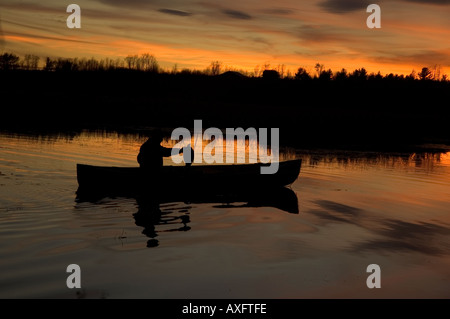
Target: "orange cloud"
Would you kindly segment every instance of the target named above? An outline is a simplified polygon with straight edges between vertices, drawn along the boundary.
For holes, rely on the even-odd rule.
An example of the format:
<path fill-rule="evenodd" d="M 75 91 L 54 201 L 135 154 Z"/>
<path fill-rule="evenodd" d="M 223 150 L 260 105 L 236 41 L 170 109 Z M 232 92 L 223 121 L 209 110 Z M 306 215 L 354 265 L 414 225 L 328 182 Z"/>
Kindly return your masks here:
<path fill-rule="evenodd" d="M 38 39 L 33 37 L 20 36 L 6 35 L 5 34 L 4 39 L 7 41 L 9 41 L 21 43 L 30 43 L 37 44 L 41 43 L 41 40 Z"/>

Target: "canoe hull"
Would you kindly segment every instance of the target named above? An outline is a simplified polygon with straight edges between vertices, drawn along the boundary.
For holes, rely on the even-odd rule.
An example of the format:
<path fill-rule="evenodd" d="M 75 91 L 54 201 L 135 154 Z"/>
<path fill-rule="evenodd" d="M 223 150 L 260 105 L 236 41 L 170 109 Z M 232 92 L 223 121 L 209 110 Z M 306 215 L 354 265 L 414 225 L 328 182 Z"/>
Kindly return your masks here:
<path fill-rule="evenodd" d="M 301 160 L 292 160 L 279 163 L 278 171 L 274 174 L 260 174 L 261 164 L 195 166 L 165 166 L 156 171 L 150 171 L 137 167 L 112 167 L 77 164 L 78 195 L 100 193 L 129 195 L 138 192 L 147 192 L 158 193 L 174 192 L 191 193 L 200 191 L 213 193 L 276 188 L 292 184 L 297 178 L 300 172 Z"/>

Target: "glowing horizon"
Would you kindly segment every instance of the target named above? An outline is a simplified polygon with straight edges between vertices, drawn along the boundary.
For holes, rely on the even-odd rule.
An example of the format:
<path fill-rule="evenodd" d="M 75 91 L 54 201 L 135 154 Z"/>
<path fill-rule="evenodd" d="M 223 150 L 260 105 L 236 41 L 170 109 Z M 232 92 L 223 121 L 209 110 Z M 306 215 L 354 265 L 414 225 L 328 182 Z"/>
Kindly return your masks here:
<path fill-rule="evenodd" d="M 81 29 L 68 29 L 66 25 L 68 3 L 62 4 L 56 0 L 45 0 L 39 4 L 28 2 L 17 3 L 12 0 L 5 0 L 0 7 L 0 51 L 11 52 L 18 55 L 33 54 L 41 57 L 41 63 L 46 57 L 114 59 L 147 52 L 154 55 L 163 69 L 170 70 L 176 63 L 179 68 L 205 70 L 213 60 L 222 62 L 223 67 L 251 72 L 258 66 L 270 65 L 270 69 L 282 65 L 293 74 L 301 66 L 314 75 L 314 64 L 319 63 L 335 72 L 344 68 L 349 72 L 364 67 L 369 73 L 394 74 L 410 74 L 414 69 L 417 73 L 424 67 L 440 66 L 442 75 L 450 73 L 450 21 L 447 17 L 450 12 L 450 3 L 443 1 L 407 0 L 379 1 L 382 11 L 382 29 L 368 29 L 366 25 L 368 1 L 342 0 L 313 0 L 305 3 L 289 0 L 278 2 L 276 6 L 266 0 L 257 2 L 249 0 L 226 4 L 213 0 L 203 3 L 192 1 L 133 0 L 125 3 L 116 0 L 76 1 L 81 8 Z"/>

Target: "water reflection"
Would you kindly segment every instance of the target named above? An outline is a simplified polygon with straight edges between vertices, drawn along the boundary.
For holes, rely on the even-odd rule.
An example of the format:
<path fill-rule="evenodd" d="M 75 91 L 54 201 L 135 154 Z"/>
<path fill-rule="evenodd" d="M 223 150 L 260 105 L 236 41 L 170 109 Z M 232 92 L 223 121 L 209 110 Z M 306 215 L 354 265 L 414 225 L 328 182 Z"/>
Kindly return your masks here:
<path fill-rule="evenodd" d="M 109 164 L 113 161 L 125 165 L 137 165 L 136 158 L 140 146 L 147 138 L 145 132 L 125 133 L 115 131 L 93 130 L 83 130 L 79 132 L 57 132 L 42 134 L 0 132 L 0 137 L 4 150 L 9 150 L 10 146 L 14 148 L 19 140 L 21 145 L 31 149 L 38 145 L 56 145 L 60 154 L 70 155 L 74 159 L 82 160 L 89 164 Z M 288 147 L 280 147 L 280 161 L 302 158 L 303 164 L 311 166 L 328 165 L 338 167 L 359 167 L 374 166 L 386 168 L 396 168 L 415 167 L 430 171 L 441 165 L 450 165 L 450 156 L 449 147 L 444 145 L 421 147 L 409 152 L 398 153 L 390 152 L 390 153 L 332 150 L 298 150 Z M 239 155 L 244 156 L 244 162 L 249 162 L 249 148 L 260 146 L 251 144 L 247 139 L 244 144 L 239 144 L 236 140 L 234 150 L 235 159 L 239 159 Z M 178 142 L 165 137 L 162 146 L 172 147 Z M 169 159 L 164 165 L 175 165 Z M 206 146 L 209 141 L 204 141 L 202 147 Z"/>
<path fill-rule="evenodd" d="M 448 255 L 450 246 L 450 225 L 443 223 L 439 224 L 431 222 L 418 221 L 414 222 L 391 218 L 375 218 L 370 213 L 358 208 L 327 200 L 318 200 L 314 202 L 321 208 L 307 211 L 325 222 L 351 224 L 363 228 L 374 236 L 369 239 L 363 239 L 352 243 L 350 250 L 355 253 L 360 253 L 366 251 L 391 252 L 391 253 L 406 252 L 412 252 L 430 255 Z"/>
<path fill-rule="evenodd" d="M 138 210 L 133 216 L 135 220 L 136 225 L 144 228 L 142 231 L 143 234 L 150 238 L 147 242 L 147 247 L 155 247 L 159 245 L 159 242 L 156 238 L 160 232 L 187 231 L 191 229 L 187 224 L 190 223 L 189 212 L 189 206 L 183 209 L 174 210 L 169 207 L 169 209 L 161 210 L 160 204 L 158 200 L 149 198 L 144 198 L 137 198 Z M 164 230 L 156 230 L 157 225 L 165 226 Z"/>
<path fill-rule="evenodd" d="M 389 289 L 378 289 L 377 297 L 448 297 L 450 236 L 450 153 L 381 154 L 377 153 L 293 150 L 292 156 L 285 151 L 285 159 L 302 157 L 302 171 L 292 190 L 299 195 L 301 215 L 287 214 L 298 212 L 297 196 L 281 196 L 281 201 L 268 195 L 203 198 L 211 204 L 196 204 L 196 199 L 179 197 L 163 200 L 150 194 L 143 199 L 119 197 L 74 204 L 76 187 L 76 163 L 112 166 L 137 166 L 136 155 L 143 140 L 138 136 L 110 134 L 98 135 L 88 132 L 71 137 L 36 138 L 0 134 L 0 227 L 2 237 L 0 271 L 7 275 L 1 283 L 0 297 L 40 297 L 59 296 L 61 289 L 61 265 L 75 262 L 89 269 L 90 298 L 95 291 L 107 290 L 111 297 L 161 298 L 161 291 L 149 290 L 149 285 L 164 287 L 168 297 L 192 296 L 192 286 L 203 287 L 196 296 L 202 298 L 201 291 L 210 291 L 211 279 L 219 288 L 228 286 L 233 293 L 224 296 L 294 297 L 373 297 L 374 292 L 365 288 L 365 267 L 371 263 L 378 263 L 384 271 L 383 279 Z M 224 297 L 222 293 L 211 292 L 213 297 Z M 145 246 L 160 246 L 148 251 Z M 119 278 L 116 283 L 111 284 L 111 278 Z M 121 294 L 132 286 L 129 294 Z"/>
<path fill-rule="evenodd" d="M 284 155 L 284 158 L 289 158 L 298 157 L 302 158 L 304 165 L 308 165 L 312 167 L 321 166 L 330 166 L 346 168 L 349 167 L 356 167 L 361 168 L 370 167 L 400 169 L 417 168 L 426 172 L 431 172 L 443 165 L 450 165 L 450 152 L 441 151 L 431 152 L 392 153 L 365 152 L 337 151 L 330 152 L 328 151 L 303 151 L 287 150 Z"/>
<path fill-rule="evenodd" d="M 380 238 L 363 241 L 359 243 L 355 243 L 352 250 L 357 252 L 366 251 L 376 251 L 403 252 L 412 252 L 421 253 L 429 255 L 448 255 L 450 246 L 450 228 L 443 225 L 439 225 L 427 222 L 420 222 L 414 223 L 393 219 L 388 219 L 383 221 L 376 227 L 369 229 L 377 234 Z"/>
<path fill-rule="evenodd" d="M 358 218 L 359 218 L 363 211 L 361 209 L 331 201 L 327 200 L 318 200 L 314 202 L 322 208 L 315 210 L 310 210 L 310 213 L 313 213 L 314 215 L 326 220 L 341 222 L 352 223 L 357 223 Z"/>
<path fill-rule="evenodd" d="M 191 221 L 190 211 L 193 205 L 200 204 L 213 204 L 213 208 L 224 209 L 225 214 L 229 209 L 246 208 L 250 207 L 255 208 L 267 207 L 276 209 L 291 214 L 299 214 L 299 206 L 297 194 L 290 188 L 283 187 L 262 191 L 254 192 L 248 191 L 224 193 L 213 193 L 185 194 L 166 194 L 165 196 L 154 194 L 143 195 L 141 194 L 131 197 L 127 196 L 136 200 L 138 211 L 132 214 L 136 225 L 143 228 L 142 233 L 150 239 L 147 242 L 147 247 L 156 247 L 160 244 L 158 238 L 161 233 L 174 232 L 179 231 L 183 232 L 191 230 L 189 224 Z M 95 206 L 98 203 L 105 204 L 104 200 L 109 197 L 93 197 L 76 196 L 76 202 L 80 204 L 88 202 Z"/>

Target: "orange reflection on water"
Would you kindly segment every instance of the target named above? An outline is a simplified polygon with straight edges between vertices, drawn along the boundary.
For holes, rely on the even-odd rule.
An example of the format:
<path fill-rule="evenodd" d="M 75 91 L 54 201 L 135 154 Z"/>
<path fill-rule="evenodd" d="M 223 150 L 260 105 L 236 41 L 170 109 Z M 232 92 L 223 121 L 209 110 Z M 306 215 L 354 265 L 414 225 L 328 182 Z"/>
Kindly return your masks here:
<path fill-rule="evenodd" d="M 430 153 L 404 155 L 357 153 L 324 152 L 312 154 L 299 154 L 303 159 L 302 169 L 298 181 L 293 187 L 303 193 L 308 192 L 314 192 L 314 198 L 323 199 L 353 207 L 368 206 L 386 219 L 395 216 L 414 223 L 420 220 L 429 218 L 429 212 L 433 210 L 433 216 L 439 221 L 450 223 L 450 216 L 448 212 L 448 198 L 450 198 L 450 172 L 449 153 L 434 154 Z M 335 218 L 340 219 L 344 217 L 339 215 Z"/>
<path fill-rule="evenodd" d="M 194 164 L 226 164 L 249 163 L 255 163 L 261 161 L 261 155 L 269 157 L 273 155 L 270 146 L 260 145 L 259 141 L 255 139 L 235 139 L 232 141 L 224 136 L 220 136 L 212 140 L 200 137 L 197 138 L 193 137 L 188 141 L 182 141 L 179 146 L 176 141 L 169 139 L 165 140 L 163 146 L 170 147 L 182 147 L 189 144 L 195 151 L 195 160 Z M 203 160 L 200 162 L 200 157 Z"/>
<path fill-rule="evenodd" d="M 63 160 L 86 164 L 114 166 L 138 166 L 137 157 L 140 148 L 149 136 L 145 134 L 123 134 L 115 132 L 95 131 L 84 131 L 75 135 L 56 134 L 48 136 L 44 135 L 26 136 L 13 135 L 5 141 L 9 147 L 5 152 L 18 152 L 22 156 Z M 259 146 L 258 141 L 248 139 L 243 142 L 234 139 L 231 148 L 225 138 L 219 138 L 215 139 L 216 147 L 212 147 L 211 140 L 201 139 L 196 140 L 192 136 L 190 144 L 205 156 L 210 155 L 211 164 L 255 163 L 259 161 Z M 177 145 L 178 141 L 166 137 L 160 145 L 171 148 Z M 169 157 L 164 159 L 164 165 L 185 165 L 176 163 Z M 262 147 L 261 149 L 268 157 L 272 154 L 270 148 Z M 203 165 L 208 164 L 203 157 L 202 162 L 194 162 L 194 165 Z M 46 150 L 45 155 L 40 151 L 45 145 Z M 227 159 L 230 155 L 234 159 L 232 163 Z M 220 145 L 222 145 L 222 155 L 220 158 Z M 184 141 L 183 146 L 189 144 L 189 141 Z M 203 156 L 196 156 L 197 161 Z M 282 153 L 280 159 L 285 158 Z"/>
<path fill-rule="evenodd" d="M 448 152 L 446 153 L 440 154 L 439 159 L 440 163 L 443 165 L 450 166 L 450 152 Z"/>
<path fill-rule="evenodd" d="M 135 213 L 146 205 L 136 207 L 136 201 L 124 198 L 112 198 L 93 203 L 74 203 L 76 184 L 75 162 L 98 165 L 137 166 L 136 155 L 147 136 L 97 132 L 85 132 L 70 136 L 14 136 L 0 135 L 0 214 L 5 245 L 1 247 L 5 263 L 0 263 L 1 271 L 21 280 L 33 280 L 36 290 L 41 291 L 58 270 L 51 267 L 72 257 L 82 258 L 79 262 L 89 266 L 100 275 L 106 273 L 91 256 L 98 256 L 112 265 L 120 259 L 124 261 L 112 272 L 92 285 L 100 287 L 111 278 L 121 278 L 128 288 L 130 282 L 142 286 L 143 295 L 148 297 L 148 283 L 162 287 L 169 283 L 187 295 L 192 294 L 192 285 L 201 285 L 207 290 L 213 277 L 222 286 L 228 286 L 239 292 L 253 286 L 258 288 L 247 295 L 262 293 L 261 297 L 374 297 L 374 291 L 365 288 L 365 267 L 371 263 L 381 264 L 383 288 L 377 291 L 379 297 L 448 297 L 450 223 L 448 211 L 450 194 L 450 154 L 417 154 L 403 155 L 326 151 L 320 152 L 292 151 L 284 154 L 286 158 L 301 157 L 304 161 L 299 179 L 291 186 L 298 196 L 299 214 L 285 214 L 272 205 L 256 206 L 246 202 L 229 204 L 203 203 L 167 203 L 159 206 L 163 214 L 162 223 L 154 223 L 161 249 L 151 252 L 143 251 L 150 235 L 142 232 L 142 225 L 137 223 Z M 18 291 L 29 297 L 29 286 L 20 290 L 13 279 L 2 295 L 11 296 L 9 291 Z M 51 258 L 36 269 L 24 266 L 36 261 L 35 256 Z M 183 274 L 174 279 L 174 268 L 185 269 L 190 276 Z M 110 291 L 117 297 L 124 289 L 119 285 Z M 125 275 L 122 270 L 130 265 L 130 259 L 135 268 Z M 129 259 L 117 258 L 115 251 L 122 255 L 126 249 Z M 173 146 L 174 141 L 165 141 L 162 145 Z M 61 290 L 59 278 L 54 292 Z M 152 272 L 147 271 L 149 263 L 155 266 Z M 180 218 L 189 215 L 193 222 Z"/>

